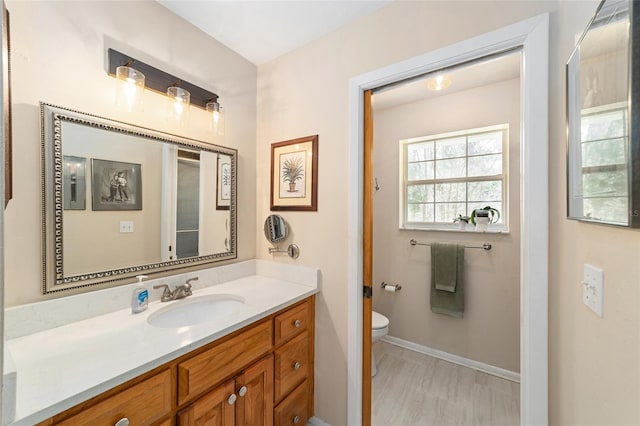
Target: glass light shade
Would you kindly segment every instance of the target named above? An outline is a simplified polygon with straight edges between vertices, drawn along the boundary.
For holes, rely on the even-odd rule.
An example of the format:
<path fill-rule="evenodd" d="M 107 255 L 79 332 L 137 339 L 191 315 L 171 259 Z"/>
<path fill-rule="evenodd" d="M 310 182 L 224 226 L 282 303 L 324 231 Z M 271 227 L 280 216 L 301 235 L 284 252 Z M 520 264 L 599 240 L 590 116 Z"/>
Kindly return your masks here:
<path fill-rule="evenodd" d="M 221 105 L 217 102 L 210 102 L 206 104 L 206 110 L 211 116 L 210 122 L 211 124 L 211 129 L 214 135 L 219 136 L 223 136 L 225 131 L 225 116 L 222 109 Z"/>
<path fill-rule="evenodd" d="M 436 91 L 444 90 L 450 86 L 452 82 L 448 76 L 444 75 L 439 75 L 427 80 L 426 85 L 429 90 Z"/>
<path fill-rule="evenodd" d="M 190 92 L 179 87 L 172 87 L 167 88 L 167 94 L 170 103 L 169 114 L 170 119 L 178 125 L 182 126 L 186 124 L 187 111 L 190 104 Z"/>
<path fill-rule="evenodd" d="M 116 68 L 116 79 L 118 83 L 118 87 L 116 93 L 116 107 L 121 110 L 132 112 L 141 107 L 145 85 L 145 77 L 143 73 L 129 66 L 120 66 Z"/>

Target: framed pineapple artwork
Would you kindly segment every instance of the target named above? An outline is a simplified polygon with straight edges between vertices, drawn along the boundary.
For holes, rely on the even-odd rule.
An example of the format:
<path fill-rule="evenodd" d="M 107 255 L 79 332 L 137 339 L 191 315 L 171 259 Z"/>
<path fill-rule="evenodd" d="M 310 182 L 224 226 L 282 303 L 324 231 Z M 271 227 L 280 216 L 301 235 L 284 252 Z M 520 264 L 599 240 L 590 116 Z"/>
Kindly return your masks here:
<path fill-rule="evenodd" d="M 318 141 L 318 135 L 314 135 L 271 144 L 271 211 L 317 211 Z"/>

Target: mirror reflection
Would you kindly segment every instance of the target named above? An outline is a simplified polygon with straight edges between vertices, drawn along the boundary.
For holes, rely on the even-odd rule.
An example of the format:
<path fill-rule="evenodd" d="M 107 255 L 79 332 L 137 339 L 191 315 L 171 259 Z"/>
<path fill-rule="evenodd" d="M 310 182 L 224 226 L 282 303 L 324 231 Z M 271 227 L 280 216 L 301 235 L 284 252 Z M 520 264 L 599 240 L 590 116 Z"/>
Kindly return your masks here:
<path fill-rule="evenodd" d="M 264 228 L 265 238 L 272 243 L 277 243 L 282 241 L 286 239 L 287 233 L 287 229 L 286 224 L 283 218 L 279 215 L 274 214 L 267 217 L 264 224 Z"/>
<path fill-rule="evenodd" d="M 603 1 L 597 12 L 567 64 L 569 153 L 568 160 L 568 206 L 569 218 L 627 226 L 631 216 L 629 184 L 630 168 L 634 165 L 630 155 L 629 120 L 629 57 L 630 25 L 628 1 Z"/>
<path fill-rule="evenodd" d="M 235 150 L 203 143 L 43 104 L 43 136 L 45 159 L 45 250 L 48 264 L 43 291 L 47 292 L 132 277 L 139 271 L 153 272 L 193 264 L 235 258 L 235 183 L 236 154 Z"/>

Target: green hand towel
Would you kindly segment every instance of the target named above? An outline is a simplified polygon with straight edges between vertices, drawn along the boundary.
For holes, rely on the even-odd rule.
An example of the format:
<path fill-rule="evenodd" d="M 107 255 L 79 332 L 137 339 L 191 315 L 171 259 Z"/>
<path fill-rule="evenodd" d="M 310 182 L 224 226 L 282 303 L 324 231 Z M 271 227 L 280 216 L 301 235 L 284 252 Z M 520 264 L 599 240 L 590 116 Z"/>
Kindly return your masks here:
<path fill-rule="evenodd" d="M 434 270 L 435 284 L 435 289 L 451 292 L 455 292 L 457 283 L 457 265 L 458 261 L 457 256 L 457 245 L 453 244 L 446 244 L 434 243 L 431 245 L 432 261 L 432 269 Z"/>
<path fill-rule="evenodd" d="M 464 245 L 454 245 L 455 266 L 455 278 L 456 276 L 454 291 L 440 290 L 436 288 L 436 273 L 438 264 L 439 252 L 443 245 L 436 243 L 431 245 L 431 281 L 430 302 L 432 312 L 447 315 L 462 319 L 464 310 L 464 287 L 463 283 L 464 261 Z"/>

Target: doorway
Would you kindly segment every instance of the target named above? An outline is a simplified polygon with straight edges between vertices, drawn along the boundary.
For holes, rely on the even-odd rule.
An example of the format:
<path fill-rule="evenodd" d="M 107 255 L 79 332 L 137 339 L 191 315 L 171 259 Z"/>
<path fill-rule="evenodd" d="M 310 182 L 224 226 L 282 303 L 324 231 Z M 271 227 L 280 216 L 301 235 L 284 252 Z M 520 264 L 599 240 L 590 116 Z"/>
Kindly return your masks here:
<path fill-rule="evenodd" d="M 367 101 L 371 90 L 504 51 L 519 48 L 523 53 L 521 92 L 521 173 L 520 216 L 521 227 L 520 274 L 520 314 L 521 424 L 536 424 L 543 425 L 548 423 L 547 353 L 548 217 L 548 157 L 548 15 L 544 14 L 474 38 L 353 78 L 350 82 L 350 131 L 349 162 L 350 166 L 349 245 L 349 280 L 348 425 L 370 425 L 371 378 L 367 371 L 370 365 L 371 304 L 364 295 L 371 286 L 371 250 L 367 250 L 371 237 L 371 213 L 366 208 L 371 203 L 372 177 L 365 130 L 371 125 Z"/>
<path fill-rule="evenodd" d="M 373 92 L 373 166 L 374 180 L 373 203 L 373 323 L 372 380 L 372 425 L 414 424 L 429 425 L 463 425 L 480 418 L 488 424 L 519 424 L 520 276 L 520 172 L 520 49 L 481 58 Z M 492 213 L 491 224 L 480 224 L 473 214 L 478 209 Z M 454 285 L 438 291 L 438 278 Z M 456 263 L 458 271 L 449 270 L 448 260 Z"/>

